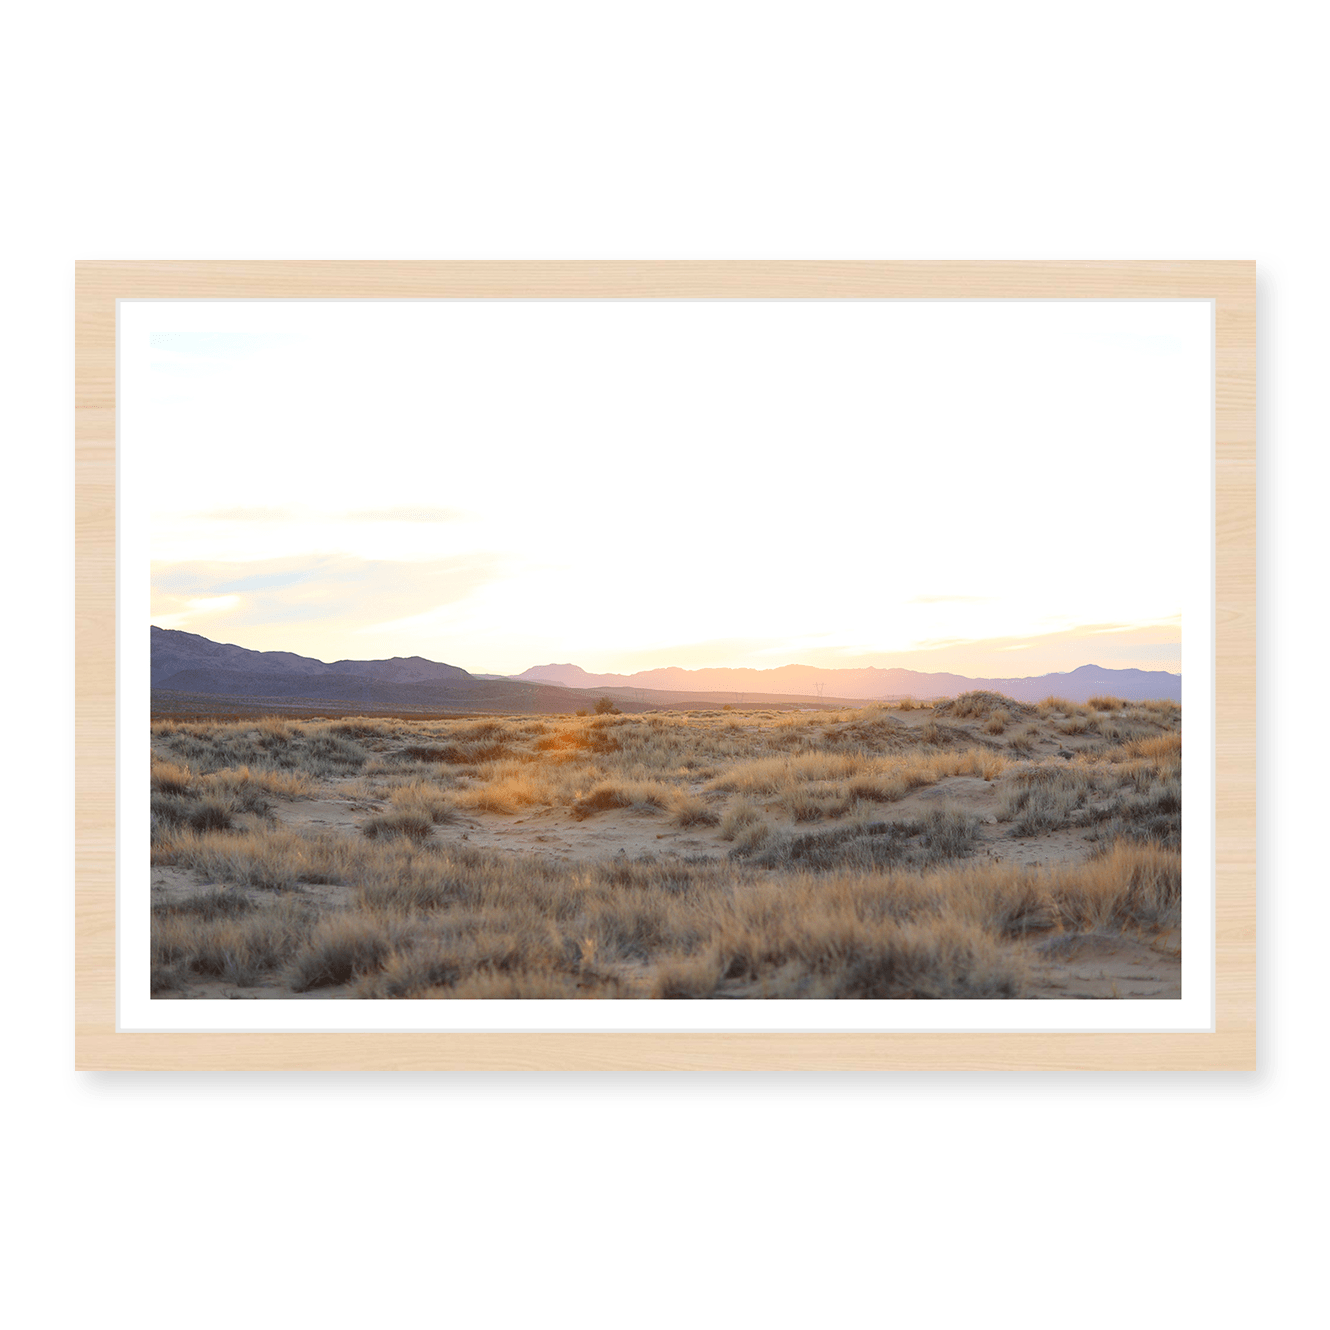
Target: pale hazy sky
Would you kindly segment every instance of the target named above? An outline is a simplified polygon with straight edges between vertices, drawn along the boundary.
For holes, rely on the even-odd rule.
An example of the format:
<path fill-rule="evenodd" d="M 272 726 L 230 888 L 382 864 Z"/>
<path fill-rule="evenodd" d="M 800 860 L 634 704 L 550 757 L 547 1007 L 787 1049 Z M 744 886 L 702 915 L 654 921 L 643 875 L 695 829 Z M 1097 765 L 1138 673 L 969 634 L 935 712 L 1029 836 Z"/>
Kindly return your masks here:
<path fill-rule="evenodd" d="M 1209 554 L 1196 522 L 1210 455 L 1210 305 L 1199 302 L 135 302 L 121 304 L 121 447 L 147 477 L 153 622 L 252 648 L 289 650 L 323 659 L 420 655 L 480 672 L 513 673 L 556 660 L 621 672 L 657 666 L 897 665 L 1016 676 L 1088 664 L 1179 669 L 1184 566 Z"/>

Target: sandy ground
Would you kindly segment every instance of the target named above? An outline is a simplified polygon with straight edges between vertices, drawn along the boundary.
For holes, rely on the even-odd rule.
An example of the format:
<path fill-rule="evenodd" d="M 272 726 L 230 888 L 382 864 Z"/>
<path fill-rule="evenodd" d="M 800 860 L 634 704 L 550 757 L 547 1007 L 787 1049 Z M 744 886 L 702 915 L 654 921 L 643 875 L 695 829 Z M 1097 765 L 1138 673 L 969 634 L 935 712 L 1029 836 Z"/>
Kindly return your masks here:
<path fill-rule="evenodd" d="M 465 812 L 429 833 L 433 839 L 506 854 L 537 855 L 565 863 L 640 857 L 726 859 L 732 848 L 717 826 L 678 827 L 666 811 L 637 808 L 605 810 L 580 819 L 568 807 L 541 807 L 513 813 Z M 1153 937 L 1110 934 L 1062 935 L 1027 942 L 1033 979 L 1030 997 L 1050 1000 L 1179 998 L 1181 994 L 1181 940 L 1176 933 Z M 1093 800 L 1060 830 L 1029 837 L 1012 836 L 1010 825 L 998 823 L 999 785 L 977 775 L 945 778 L 875 810 L 882 821 L 915 821 L 939 806 L 972 812 L 980 821 L 975 857 L 1029 867 L 1075 863 L 1087 859 L 1096 847 L 1087 834 L 1097 805 Z M 321 798 L 272 801 L 271 818 L 297 831 L 357 835 L 363 822 L 389 805 L 351 792 L 358 780 L 326 781 Z M 1102 743 L 1093 736 L 1061 735 L 1047 723 L 1016 721 L 1032 742 L 1031 761 L 1065 758 Z M 318 1000 L 343 996 L 345 989 L 327 988 L 300 995 L 269 987 L 239 991 L 220 983 L 199 983 L 177 997 L 299 997 Z M 158 867 L 152 871 L 152 900 L 169 901 L 193 894 L 208 883 L 184 871 Z M 775 836 L 828 830 L 835 822 L 794 823 L 780 800 L 755 801 Z M 304 899 L 323 909 L 351 904 L 351 887 L 307 884 L 299 888 Z M 977 723 L 944 718 L 942 726 L 967 742 L 985 742 Z M 892 713 L 896 723 L 916 729 L 939 720 L 931 710 Z M 701 779 L 689 791 L 721 810 L 728 796 L 707 792 Z M 387 752 L 400 744 L 370 740 L 365 747 Z M 724 724 L 734 730 L 746 728 L 741 712 Z M 240 817 L 237 822 L 263 825 L 258 818 Z"/>

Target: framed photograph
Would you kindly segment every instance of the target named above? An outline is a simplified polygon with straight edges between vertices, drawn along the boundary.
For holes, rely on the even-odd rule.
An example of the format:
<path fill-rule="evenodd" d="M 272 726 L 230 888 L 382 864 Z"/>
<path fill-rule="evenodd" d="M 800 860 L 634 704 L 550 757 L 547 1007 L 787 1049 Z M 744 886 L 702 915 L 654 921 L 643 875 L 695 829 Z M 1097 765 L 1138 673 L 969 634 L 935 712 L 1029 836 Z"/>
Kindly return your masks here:
<path fill-rule="evenodd" d="M 1248 262 L 96 262 L 76 265 L 77 645 L 76 1061 L 80 1068 L 576 1069 L 1247 1068 L 1255 1066 L 1255 271 Z"/>

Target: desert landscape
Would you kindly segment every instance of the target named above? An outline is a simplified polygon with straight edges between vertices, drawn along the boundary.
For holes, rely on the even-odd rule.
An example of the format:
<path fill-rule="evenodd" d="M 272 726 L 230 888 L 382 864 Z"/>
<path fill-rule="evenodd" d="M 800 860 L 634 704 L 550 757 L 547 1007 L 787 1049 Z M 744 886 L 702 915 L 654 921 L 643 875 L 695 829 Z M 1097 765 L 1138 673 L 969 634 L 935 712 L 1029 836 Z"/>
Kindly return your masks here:
<path fill-rule="evenodd" d="M 151 925 L 151 993 L 156 999 L 1144 1000 L 1181 998 L 1181 765 L 1183 612 L 1204 641 L 1209 513 L 1194 484 L 1210 457 L 1208 321 L 1184 302 L 629 300 L 172 303 L 127 312 L 125 381 L 133 398 L 122 529 L 144 534 L 149 576 L 124 581 L 151 625 L 150 673 L 127 655 L 125 733 L 138 743 L 151 726 L 151 899 L 130 917 Z M 1165 523 L 1141 497 L 1145 477 L 1183 516 Z"/>
<path fill-rule="evenodd" d="M 593 697 L 571 714 L 456 715 L 160 714 L 152 723 L 152 995 L 157 998 L 1147 999 L 1181 996 L 1181 707 L 1176 701 L 1047 698 L 1037 704 L 978 689 L 947 700 L 640 709 L 627 714 L 611 696 Z"/>

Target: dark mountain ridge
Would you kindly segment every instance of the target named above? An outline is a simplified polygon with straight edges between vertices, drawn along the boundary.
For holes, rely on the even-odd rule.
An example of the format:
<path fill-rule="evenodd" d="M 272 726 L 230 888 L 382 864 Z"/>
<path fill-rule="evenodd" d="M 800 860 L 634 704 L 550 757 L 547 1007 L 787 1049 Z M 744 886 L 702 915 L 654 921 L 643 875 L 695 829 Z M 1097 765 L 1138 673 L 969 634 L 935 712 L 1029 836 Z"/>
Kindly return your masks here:
<path fill-rule="evenodd" d="M 283 651 L 260 651 L 215 642 L 200 635 L 151 627 L 151 675 L 154 709 L 171 712 L 287 708 L 310 704 L 331 710 L 392 711 L 509 711 L 554 712 L 570 709 L 568 691 L 560 687 L 504 679 L 478 678 L 459 667 L 418 657 L 327 662 Z"/>
<path fill-rule="evenodd" d="M 572 664 L 536 667 L 514 677 L 476 676 L 459 667 L 418 657 L 327 662 L 285 651 L 258 651 L 213 641 L 199 634 L 151 628 L 151 680 L 155 697 L 227 698 L 236 703 L 261 700 L 270 704 L 327 703 L 370 710 L 411 709 L 562 712 L 585 704 L 584 689 L 612 695 L 626 709 L 719 705 L 724 702 L 783 704 L 945 697 L 976 689 L 1001 692 L 1019 701 L 1037 701 L 1054 694 L 1079 703 L 1099 693 L 1134 700 L 1161 698 L 1181 701 L 1181 676 L 1161 671 L 1115 670 L 1088 664 L 1072 671 L 1029 678 L 979 678 L 896 669 L 826 669 L 793 664 L 769 670 L 737 669 L 686 670 L 674 667 L 629 674 L 591 674 Z"/>

